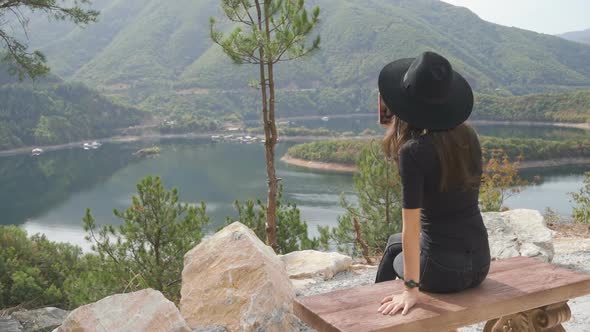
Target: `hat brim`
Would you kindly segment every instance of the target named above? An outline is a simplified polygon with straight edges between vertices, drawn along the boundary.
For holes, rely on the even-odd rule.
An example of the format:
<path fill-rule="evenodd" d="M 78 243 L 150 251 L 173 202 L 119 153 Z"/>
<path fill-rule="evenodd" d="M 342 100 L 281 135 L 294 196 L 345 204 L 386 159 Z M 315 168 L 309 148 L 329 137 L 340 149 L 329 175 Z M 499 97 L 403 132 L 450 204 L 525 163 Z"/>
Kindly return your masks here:
<path fill-rule="evenodd" d="M 422 101 L 415 97 L 408 94 L 403 86 L 403 78 L 414 60 L 414 58 L 407 58 L 394 61 L 383 68 L 379 76 L 378 85 L 382 97 L 391 112 L 407 123 L 417 128 L 423 129 L 440 130 L 445 130 L 453 128 L 461 124 L 467 120 L 472 113 L 474 102 L 473 92 L 469 84 L 464 77 L 455 71 L 453 76 L 452 85 L 449 96 L 444 103 L 433 104 Z"/>

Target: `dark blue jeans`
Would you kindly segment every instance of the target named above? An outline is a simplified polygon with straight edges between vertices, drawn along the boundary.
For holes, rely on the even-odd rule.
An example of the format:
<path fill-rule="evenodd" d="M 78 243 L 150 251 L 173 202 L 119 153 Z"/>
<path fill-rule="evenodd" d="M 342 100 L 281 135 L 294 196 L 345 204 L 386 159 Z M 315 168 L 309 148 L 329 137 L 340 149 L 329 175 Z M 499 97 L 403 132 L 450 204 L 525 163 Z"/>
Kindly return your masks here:
<path fill-rule="evenodd" d="M 449 293 L 456 292 L 475 287 L 482 283 L 487 276 L 490 266 L 490 255 L 489 248 L 485 248 L 478 250 L 466 250 L 461 252 L 443 251 L 421 251 L 420 276 L 421 290 L 434 293 Z M 401 233 L 390 236 L 387 246 L 377 272 L 376 283 L 393 280 L 397 278 L 403 279 L 403 267 L 402 238 Z"/>

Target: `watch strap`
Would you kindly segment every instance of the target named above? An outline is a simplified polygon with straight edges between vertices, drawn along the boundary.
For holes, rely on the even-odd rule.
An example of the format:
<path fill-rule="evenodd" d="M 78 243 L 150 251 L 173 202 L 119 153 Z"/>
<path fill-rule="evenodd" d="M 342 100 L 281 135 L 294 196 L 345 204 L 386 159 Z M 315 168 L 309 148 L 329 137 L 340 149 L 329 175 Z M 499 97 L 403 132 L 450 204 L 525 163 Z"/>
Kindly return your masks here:
<path fill-rule="evenodd" d="M 415 288 L 420 287 L 420 284 L 418 283 L 413 280 L 404 280 L 404 285 L 409 288 Z"/>

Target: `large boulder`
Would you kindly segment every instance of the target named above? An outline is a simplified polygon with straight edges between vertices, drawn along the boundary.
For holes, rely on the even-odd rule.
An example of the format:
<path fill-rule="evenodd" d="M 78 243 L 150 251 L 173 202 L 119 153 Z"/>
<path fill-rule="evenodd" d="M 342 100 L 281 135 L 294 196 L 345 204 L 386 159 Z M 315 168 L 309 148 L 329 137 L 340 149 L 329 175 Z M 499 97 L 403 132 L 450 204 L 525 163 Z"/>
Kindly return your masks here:
<path fill-rule="evenodd" d="M 484 222 L 488 231 L 491 254 L 493 259 L 501 259 L 519 256 L 535 257 L 546 262 L 551 262 L 554 255 L 553 238 L 553 231 L 547 228 L 544 218 L 539 211 L 520 209 L 499 213 L 483 213 Z"/>
<path fill-rule="evenodd" d="M 185 332 L 191 331 L 173 303 L 165 298 L 161 292 L 151 289 L 147 289 L 126 294 L 119 294 L 107 297 L 97 302 L 80 307 L 72 312 L 55 332 L 117 332 L 140 331 Z"/>
<path fill-rule="evenodd" d="M 50 307 L 40 309 L 20 311 L 12 313 L 10 317 L 20 322 L 23 327 L 23 332 L 40 332 L 51 331 L 62 324 L 69 312 L 58 308 Z"/>
<path fill-rule="evenodd" d="M 285 332 L 294 331 L 292 305 L 295 293 L 283 263 L 270 247 L 261 242 L 253 232 L 241 223 L 236 222 L 203 241 L 185 255 L 182 282 L 180 308 L 182 314 L 191 328 L 196 329 L 215 325 L 224 326 L 231 332 L 252 332 L 256 331 L 275 332 Z"/>
<path fill-rule="evenodd" d="M 322 252 L 311 250 L 299 251 L 280 256 L 281 260 L 285 263 L 289 277 L 293 279 L 323 278 L 325 280 L 332 279 L 337 274 L 341 272 L 347 271 L 351 268 L 352 262 L 351 257 L 334 252 Z"/>

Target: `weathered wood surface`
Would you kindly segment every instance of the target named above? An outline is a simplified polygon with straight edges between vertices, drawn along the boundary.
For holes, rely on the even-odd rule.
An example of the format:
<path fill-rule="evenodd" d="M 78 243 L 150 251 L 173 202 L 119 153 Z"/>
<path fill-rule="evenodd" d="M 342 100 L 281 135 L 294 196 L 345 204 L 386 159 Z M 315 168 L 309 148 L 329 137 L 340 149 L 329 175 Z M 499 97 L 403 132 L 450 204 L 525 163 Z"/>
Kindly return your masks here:
<path fill-rule="evenodd" d="M 297 316 L 319 332 L 367 332 L 372 331 L 387 332 L 428 331 L 437 332 L 449 330 L 558 303 L 563 303 L 570 299 L 590 294 L 590 275 L 572 271 L 526 257 L 518 257 L 493 263 L 487 279 L 479 287 L 456 294 L 427 294 L 427 301 L 416 306 L 406 315 L 385 316 L 377 312 L 381 300 L 388 295 L 401 293 L 405 287 L 399 280 L 338 291 L 319 295 L 296 299 L 294 306 Z"/>

